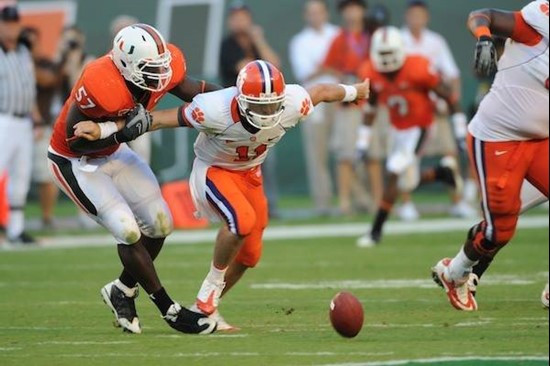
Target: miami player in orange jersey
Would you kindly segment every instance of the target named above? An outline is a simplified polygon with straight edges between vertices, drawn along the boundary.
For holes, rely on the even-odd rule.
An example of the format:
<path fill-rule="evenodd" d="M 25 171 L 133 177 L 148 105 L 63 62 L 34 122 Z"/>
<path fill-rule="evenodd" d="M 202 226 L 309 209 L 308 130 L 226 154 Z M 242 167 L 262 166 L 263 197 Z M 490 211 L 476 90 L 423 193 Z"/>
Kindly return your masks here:
<path fill-rule="evenodd" d="M 220 230 L 216 241 L 211 268 L 200 289 L 193 309 L 210 316 L 217 321 L 219 330 L 230 330 L 235 329 L 224 321 L 217 310 L 221 296 L 227 293 L 240 279 L 248 269 L 256 266 L 262 254 L 263 232 L 268 223 L 267 201 L 263 189 L 263 182 L 260 168 L 271 148 L 281 140 L 287 132 L 312 113 L 315 106 L 323 102 L 353 102 L 366 99 L 370 90 L 368 82 L 355 85 L 322 84 L 306 89 L 298 85 L 286 85 L 282 73 L 268 62 L 260 60 L 250 63 L 241 70 L 236 86 L 215 92 L 198 95 L 191 104 L 182 106 L 179 110 L 154 112 L 152 129 L 183 127 L 193 128 L 201 132 L 195 143 L 196 158 L 191 176 L 191 189 L 195 204 L 201 214 L 215 220 L 220 218 L 226 224 Z M 76 134 L 94 140 L 100 138 L 100 129 L 97 124 L 84 122 L 77 126 Z"/>
<path fill-rule="evenodd" d="M 166 43 L 160 33 L 150 25 L 136 24 L 125 28 L 115 35 L 112 52 L 87 65 L 80 77 L 56 122 L 48 154 L 50 170 L 60 188 L 84 211 L 112 234 L 117 244 L 118 254 L 124 268 L 120 276 L 100 289 L 103 300 L 115 315 L 118 325 L 128 332 L 141 333 L 141 328 L 135 305 L 139 284 L 151 298 L 170 327 L 185 333 L 212 333 L 216 327 L 215 322 L 202 315 L 184 308 L 170 298 L 161 283 L 153 264 L 173 226 L 170 212 L 162 197 L 158 183 L 150 167 L 125 144 L 147 131 L 149 122 L 147 111 L 154 109 L 161 98 L 170 93 L 188 102 L 199 93 L 218 89 L 218 87 L 186 77 L 186 67 L 184 55 L 176 46 Z M 74 135 L 74 126 L 84 120 L 101 124 L 101 134 L 109 137 L 98 141 L 89 141 Z M 118 132 L 114 119 L 125 119 L 124 128 Z"/>
<path fill-rule="evenodd" d="M 440 165 L 420 173 L 419 165 L 423 145 L 427 137 L 434 118 L 434 107 L 429 95 L 431 90 L 446 100 L 454 114 L 452 118 L 457 138 L 464 140 L 466 133 L 466 116 L 461 112 L 457 99 L 452 96 L 450 89 L 443 84 L 438 74 L 433 71 L 428 60 L 420 56 L 407 56 L 400 30 L 394 27 L 385 27 L 377 30 L 373 36 L 371 48 L 371 59 L 364 64 L 359 71 L 359 77 L 371 79 L 372 91 L 366 121 L 366 126 L 361 129 L 358 148 L 363 151 L 368 150 L 370 135 L 370 127 L 373 123 L 377 104 L 388 105 L 392 127 L 391 146 L 386 166 L 388 174 L 388 182 L 371 231 L 357 241 L 358 247 L 369 248 L 374 247 L 381 241 L 384 225 L 399 194 L 413 191 L 419 184 L 441 181 L 460 190 L 462 183 L 456 162 L 448 158 L 443 159 Z"/>

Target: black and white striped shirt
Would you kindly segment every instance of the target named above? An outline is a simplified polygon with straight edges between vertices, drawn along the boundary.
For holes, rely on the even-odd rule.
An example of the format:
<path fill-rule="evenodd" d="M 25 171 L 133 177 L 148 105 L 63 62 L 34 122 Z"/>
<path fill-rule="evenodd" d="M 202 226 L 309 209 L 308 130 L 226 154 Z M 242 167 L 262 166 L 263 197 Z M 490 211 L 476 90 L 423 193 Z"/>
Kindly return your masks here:
<path fill-rule="evenodd" d="M 0 114 L 6 114 L 18 116 L 22 116 L 29 115 L 32 110 L 35 103 L 36 93 L 36 81 L 32 57 L 29 49 L 24 44 L 19 44 L 15 50 L 7 52 L 0 44 Z"/>

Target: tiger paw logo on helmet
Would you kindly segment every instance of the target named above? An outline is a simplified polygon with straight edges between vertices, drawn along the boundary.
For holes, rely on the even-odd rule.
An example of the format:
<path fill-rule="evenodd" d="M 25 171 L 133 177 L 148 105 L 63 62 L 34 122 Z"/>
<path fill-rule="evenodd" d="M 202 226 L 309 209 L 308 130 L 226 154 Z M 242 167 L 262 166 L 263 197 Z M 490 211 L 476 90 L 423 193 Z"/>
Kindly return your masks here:
<path fill-rule="evenodd" d="M 540 7 L 542 12 L 547 16 L 549 16 L 550 14 L 550 7 L 548 3 L 548 2 L 545 3 L 540 5 L 542 6 Z"/>
<path fill-rule="evenodd" d="M 197 107 L 192 112 L 192 117 L 195 121 L 199 123 L 203 123 L 205 121 L 205 117 L 204 113 L 201 109 Z"/>

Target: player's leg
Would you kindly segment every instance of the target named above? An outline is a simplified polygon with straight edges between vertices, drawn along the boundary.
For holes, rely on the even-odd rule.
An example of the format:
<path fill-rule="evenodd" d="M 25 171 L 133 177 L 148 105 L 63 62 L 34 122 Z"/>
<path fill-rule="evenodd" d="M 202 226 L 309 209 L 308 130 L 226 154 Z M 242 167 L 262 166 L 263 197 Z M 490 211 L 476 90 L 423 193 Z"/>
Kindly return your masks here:
<path fill-rule="evenodd" d="M 116 164 L 121 166 L 112 177 L 117 189 L 129 206 L 136 218 L 142 234 L 141 241 L 153 261 L 158 257 L 166 238 L 173 231 L 173 226 L 171 214 L 162 196 L 159 185 L 149 165 L 134 152 L 123 147 L 117 154 Z M 135 288 L 138 282 L 125 268 L 119 277 L 119 281 L 128 288 Z"/>
<path fill-rule="evenodd" d="M 257 221 L 255 210 L 246 197 L 240 182 L 242 178 L 240 173 L 232 172 L 218 168 L 210 167 L 206 175 L 206 199 L 214 210 L 225 223 L 224 227 L 219 231 L 214 250 L 213 259 L 210 270 L 204 281 L 197 296 L 196 308 L 205 314 L 211 315 L 217 309 L 220 297 L 225 286 L 225 277 L 229 267 L 237 256 L 248 236 L 252 233 Z M 259 174 L 259 168 L 254 171 Z"/>
<path fill-rule="evenodd" d="M 27 196 L 30 187 L 32 167 L 32 152 L 33 136 L 32 123 L 30 121 L 19 121 L 21 125 L 13 127 L 13 132 L 18 134 L 13 137 L 17 140 L 15 152 L 9 165 L 8 172 L 9 176 L 8 189 L 8 194 L 10 205 L 10 215 L 7 230 L 7 237 L 11 242 L 33 243 L 34 239 L 24 232 L 25 219 L 24 216 L 24 208 L 26 204 Z"/>
<path fill-rule="evenodd" d="M 388 158 L 386 166 L 388 177 L 384 191 L 382 202 L 380 204 L 373 223 L 370 233 L 358 239 L 357 243 L 358 247 L 369 248 L 374 246 L 381 241 L 384 226 L 387 221 L 400 192 L 411 192 L 418 186 L 419 180 L 417 152 L 420 148 L 424 139 L 424 131 L 419 128 L 411 128 L 406 130 L 392 130 L 392 136 L 391 151 Z"/>
<path fill-rule="evenodd" d="M 81 166 L 78 159 L 69 159 L 50 152 L 49 157 L 49 165 L 55 180 L 58 185 L 78 206 L 112 234 L 118 244 L 117 248 L 120 259 L 124 267 L 138 282 L 148 294 L 170 326 L 180 331 L 188 333 L 211 333 L 216 327 L 209 321 L 203 321 L 200 315 L 190 313 L 187 309 L 183 309 L 170 298 L 162 286 L 154 267 L 152 259 L 142 242 L 142 237 L 139 226 L 130 208 L 118 191 L 112 180 L 112 173 L 120 167 L 113 163 L 113 156 L 101 161 L 96 164 L 92 163 L 87 166 Z M 135 307 L 134 300 L 137 295 L 137 290 L 128 288 L 118 281 L 110 286 L 104 287 L 101 292 L 106 303 L 115 314 L 120 325 L 129 331 L 136 333 L 141 331 Z"/>
<path fill-rule="evenodd" d="M 520 195 L 521 187 L 533 154 L 532 149 L 521 147 L 527 145 L 519 143 L 487 143 L 470 137 L 470 157 L 480 183 L 484 221 L 472 228 L 468 235 L 466 243 L 454 259 L 443 259 L 434 269 L 434 279 L 445 287 L 452 305 L 457 309 L 471 311 L 477 309 L 477 304 L 467 282 L 474 266 L 484 257 L 494 258 L 497 252 L 511 240 L 515 232 L 518 218 L 521 207 Z M 501 154 L 502 150 L 509 153 Z"/>

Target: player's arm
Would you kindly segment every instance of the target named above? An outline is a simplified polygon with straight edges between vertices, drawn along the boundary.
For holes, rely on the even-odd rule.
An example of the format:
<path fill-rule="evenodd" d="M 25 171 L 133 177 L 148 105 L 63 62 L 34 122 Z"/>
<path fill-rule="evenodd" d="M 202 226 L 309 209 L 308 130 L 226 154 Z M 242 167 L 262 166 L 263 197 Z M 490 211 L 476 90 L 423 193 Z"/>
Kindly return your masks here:
<path fill-rule="evenodd" d="M 490 75 L 496 71 L 497 67 L 497 53 L 494 41 L 493 36 L 498 36 L 506 38 L 511 38 L 515 41 L 529 45 L 536 45 L 542 38 L 540 34 L 524 20 L 521 12 L 512 12 L 494 9 L 483 9 L 471 12 L 468 22 L 468 28 L 478 41 L 476 46 L 475 67 L 479 74 L 485 76 Z"/>
<path fill-rule="evenodd" d="M 94 120 L 87 116 L 77 107 L 73 104 L 70 108 L 67 118 L 67 125 L 66 129 L 67 139 L 70 149 L 75 152 L 84 154 L 97 152 L 114 145 L 134 140 L 149 130 L 151 126 L 151 116 L 140 103 L 127 114 L 124 119 L 119 119 L 115 121 L 101 122 Z"/>
<path fill-rule="evenodd" d="M 459 146 L 462 150 L 466 149 L 467 124 L 468 120 L 462 109 L 459 96 L 455 93 L 452 86 L 441 81 L 437 86 L 432 89 L 438 96 L 447 102 L 451 116 L 450 120 Z"/>
<path fill-rule="evenodd" d="M 368 79 L 362 83 L 353 85 L 333 84 L 320 84 L 312 87 L 307 90 L 311 98 L 312 103 L 315 106 L 321 103 L 346 102 L 355 102 L 367 99 L 369 98 L 370 90 L 370 83 Z"/>
<path fill-rule="evenodd" d="M 193 78 L 187 77 L 183 81 L 170 91 L 170 95 L 171 94 L 186 102 L 191 102 L 196 95 L 209 92 L 216 91 L 222 89 L 222 87 L 216 84 L 209 83 L 204 80 L 198 80 Z"/>
<path fill-rule="evenodd" d="M 363 123 L 358 130 L 358 134 L 356 142 L 356 149 L 359 161 L 363 161 L 367 160 L 368 156 L 368 151 L 370 147 L 371 143 L 372 135 L 372 126 L 374 125 L 378 110 L 378 94 L 373 91 L 371 91 L 367 102 L 364 106 L 364 110 Z"/>

